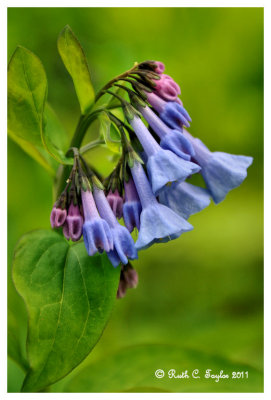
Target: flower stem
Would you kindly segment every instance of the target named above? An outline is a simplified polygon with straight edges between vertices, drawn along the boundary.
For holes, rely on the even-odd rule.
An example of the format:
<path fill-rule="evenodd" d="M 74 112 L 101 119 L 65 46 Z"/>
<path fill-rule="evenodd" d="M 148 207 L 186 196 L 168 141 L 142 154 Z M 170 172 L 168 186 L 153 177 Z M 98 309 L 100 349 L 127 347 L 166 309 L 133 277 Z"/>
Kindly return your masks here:
<path fill-rule="evenodd" d="M 80 117 L 72 139 L 70 145 L 69 151 L 71 147 L 80 148 L 82 142 L 85 134 L 87 130 L 90 125 L 97 117 L 101 109 L 96 109 L 93 113 Z M 57 198 L 62 191 L 65 184 L 66 180 L 69 175 L 70 166 L 64 165 L 60 165 L 57 172 L 56 176 L 54 192 L 54 197 Z"/>
<path fill-rule="evenodd" d="M 138 63 L 136 63 L 132 68 L 125 72 L 119 75 L 112 79 L 103 87 L 102 88 L 97 94 L 95 98 L 95 102 L 97 102 L 100 97 L 104 94 L 106 90 L 110 88 L 114 83 L 121 79 L 126 77 L 138 67 Z"/>
<path fill-rule="evenodd" d="M 105 141 L 101 139 L 97 139 L 97 140 L 90 142 L 84 146 L 79 149 L 80 154 L 83 154 L 93 148 L 101 144 L 104 144 L 105 142 Z"/>

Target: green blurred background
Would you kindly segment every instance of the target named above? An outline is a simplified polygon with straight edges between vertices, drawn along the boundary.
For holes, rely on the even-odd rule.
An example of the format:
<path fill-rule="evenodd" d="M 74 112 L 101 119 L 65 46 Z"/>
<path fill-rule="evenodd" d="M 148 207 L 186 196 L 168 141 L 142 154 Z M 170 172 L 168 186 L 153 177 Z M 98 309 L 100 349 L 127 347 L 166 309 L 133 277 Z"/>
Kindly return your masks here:
<path fill-rule="evenodd" d="M 263 64 L 263 8 L 8 8 L 8 59 L 19 44 L 33 51 L 41 60 L 46 70 L 49 87 L 48 99 L 62 121 L 70 137 L 73 133 L 79 116 L 79 108 L 71 79 L 62 64 L 56 45 L 57 35 L 68 23 L 79 39 L 87 55 L 94 86 L 96 90 L 114 76 L 129 68 L 134 62 L 148 59 L 161 60 L 166 64 L 166 70 L 181 86 L 183 101 L 193 120 L 190 132 L 201 138 L 210 149 L 253 156 L 254 162 L 243 185 L 229 194 L 224 202 L 217 206 L 213 205 L 190 219 L 195 229 L 170 243 L 157 245 L 141 253 L 138 261 L 133 264 L 139 272 L 139 284 L 137 290 L 130 290 L 125 298 L 116 302 L 113 314 L 99 343 L 82 365 L 88 364 L 126 347 L 139 344 L 177 344 L 209 355 L 220 356 L 238 365 L 247 364 L 261 372 L 263 359 L 263 327 L 262 322 L 263 300 Z M 49 228 L 49 217 L 52 205 L 52 181 L 45 171 L 9 139 L 8 152 L 8 198 L 9 240 L 8 251 L 10 268 L 15 244 L 23 233 L 38 228 Z M 24 306 L 12 286 L 9 267 L 9 311 L 11 324 L 15 324 L 23 344 L 26 334 L 26 319 Z M 91 152 L 92 161 L 102 172 L 109 172 L 112 166 L 109 152 L 100 150 Z M 9 360 L 9 391 L 18 391 L 24 375 L 15 362 Z M 53 386 L 52 390 L 63 390 L 66 378 Z M 262 391 L 261 380 L 256 382 L 255 391 Z M 72 376 L 82 367 L 73 371 Z"/>

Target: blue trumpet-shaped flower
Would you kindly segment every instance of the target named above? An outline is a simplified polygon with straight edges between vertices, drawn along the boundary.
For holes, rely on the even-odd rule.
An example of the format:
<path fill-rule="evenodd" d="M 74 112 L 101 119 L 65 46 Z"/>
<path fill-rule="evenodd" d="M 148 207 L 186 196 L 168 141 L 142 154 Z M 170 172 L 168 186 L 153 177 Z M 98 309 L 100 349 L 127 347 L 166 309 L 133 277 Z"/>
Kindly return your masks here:
<path fill-rule="evenodd" d="M 101 252 L 104 250 L 108 252 L 113 249 L 113 237 L 109 226 L 106 221 L 99 216 L 94 200 L 92 193 L 88 189 L 87 191 L 81 190 L 81 194 L 84 214 L 83 235 L 84 241 L 87 251 L 89 255 L 94 255 L 97 251 Z"/>
<path fill-rule="evenodd" d="M 170 185 L 165 187 L 159 195 L 159 202 L 165 205 L 184 218 L 188 219 L 190 215 L 194 214 L 202 210 L 210 204 L 210 196 L 209 192 L 205 189 L 185 182 L 175 182 Z"/>
<path fill-rule="evenodd" d="M 183 126 L 188 127 L 190 126 L 191 118 L 185 108 L 179 102 L 175 101 L 170 101 L 166 102 L 158 96 L 153 93 L 147 94 L 148 103 L 150 103 L 158 112 L 160 117 L 167 125 L 173 129 L 179 129 L 183 127 Z"/>
<path fill-rule="evenodd" d="M 140 111 L 143 116 L 152 128 L 161 139 L 160 146 L 164 149 L 171 151 L 180 157 L 186 160 L 190 160 L 194 154 L 194 150 L 192 145 L 189 140 L 185 137 L 179 129 L 172 129 L 167 126 L 150 108 L 146 106 L 147 107 L 140 107 Z"/>
<path fill-rule="evenodd" d="M 98 187 L 94 186 L 94 196 L 97 207 L 100 214 L 103 219 L 107 222 L 110 227 L 112 233 L 114 246 L 113 250 L 107 252 L 109 258 L 114 267 L 118 266 L 121 261 L 124 265 L 128 263 L 128 259 L 137 259 L 137 252 L 132 238 L 129 232 L 126 227 L 120 225 L 117 220 L 107 200 L 103 190 L 99 189 Z"/>
<path fill-rule="evenodd" d="M 131 170 L 138 194 L 143 208 L 140 217 L 140 228 L 137 242 L 136 243 L 136 247 L 138 250 L 147 248 L 154 243 L 166 242 L 178 237 L 183 233 L 191 230 L 194 228 L 188 222 L 169 208 L 163 205 L 158 203 L 152 191 L 151 187 L 141 164 L 135 161 Z"/>
<path fill-rule="evenodd" d="M 128 182 L 124 181 L 125 197 L 125 202 L 123 206 L 123 216 L 125 224 L 130 233 L 131 233 L 136 226 L 139 231 L 140 225 L 140 214 L 142 210 L 141 204 L 132 178 L 130 177 Z"/>
<path fill-rule="evenodd" d="M 147 169 L 153 192 L 156 196 L 167 183 L 179 180 L 183 181 L 192 174 L 200 171 L 199 165 L 182 159 L 171 151 L 162 149 L 150 133 L 144 124 L 138 116 L 134 116 L 130 123 L 134 130 L 148 158 L 147 161 Z"/>
<path fill-rule="evenodd" d="M 253 159 L 254 158 L 240 155 L 234 155 L 222 152 L 211 152 L 200 140 L 193 137 L 188 132 L 184 130 L 185 135 L 191 142 L 195 151 L 195 155 L 194 158 L 201 167 L 201 172 L 207 187 L 213 199 L 216 204 L 223 200 L 229 191 L 239 186 L 243 182 L 247 175 L 247 168 L 253 163 Z"/>

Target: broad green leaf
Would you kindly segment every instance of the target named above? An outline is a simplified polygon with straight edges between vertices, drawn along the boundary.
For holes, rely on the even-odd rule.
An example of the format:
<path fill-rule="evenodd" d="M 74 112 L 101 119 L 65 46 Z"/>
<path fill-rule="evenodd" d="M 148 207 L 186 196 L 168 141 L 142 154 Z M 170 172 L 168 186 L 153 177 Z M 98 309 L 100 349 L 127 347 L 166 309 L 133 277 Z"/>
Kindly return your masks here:
<path fill-rule="evenodd" d="M 22 237 L 15 250 L 13 270 L 13 277 L 16 288 L 24 300 L 27 308 L 29 320 L 29 328 L 27 342 L 27 350 L 30 369 L 25 379 L 22 391 L 27 392 L 39 391 L 63 377 L 79 364 L 90 352 L 99 339 L 110 315 L 116 296 L 119 278 L 119 268 L 113 268 L 106 255 L 88 256 L 83 242 L 71 245 L 61 236 L 53 231 L 41 230 L 29 233 Z"/>
<path fill-rule="evenodd" d="M 263 388 L 263 376 L 261 372 L 251 366 L 231 361 L 215 355 L 206 354 L 201 352 L 172 345 L 155 344 L 151 345 L 141 345 L 129 347 L 87 366 L 71 379 L 64 388 L 64 392 L 187 392 L 261 392 Z M 217 382 L 210 378 L 204 378 L 208 369 L 212 370 L 211 374 L 219 374 L 222 369 L 224 374 L 229 374 L 229 379 L 221 379 Z M 232 379 L 232 371 L 248 371 L 248 377 Z M 186 371 L 189 378 L 170 378 L 169 371 L 173 369 L 176 371 L 175 375 L 180 375 Z M 156 370 L 163 370 L 165 375 L 161 379 L 155 376 Z M 201 378 L 193 378 L 191 373 L 196 370 L 200 371 L 193 375 Z"/>
<path fill-rule="evenodd" d="M 41 62 L 33 53 L 19 45 L 16 49 L 10 61 L 8 68 L 8 132 L 11 138 L 27 152 L 31 156 L 43 166 L 52 173 L 54 172 L 51 159 L 43 148 L 41 139 L 42 121 L 43 110 L 47 94 L 47 81 L 45 72 Z"/>
<path fill-rule="evenodd" d="M 45 106 L 43 118 L 43 128 L 41 132 L 42 141 L 44 146 L 50 155 L 59 163 L 73 165 L 73 158 L 66 157 L 65 153 L 62 149 L 67 149 L 67 135 L 62 125 L 58 119 L 54 111 L 48 103 L 46 103 Z"/>
<path fill-rule="evenodd" d="M 47 80 L 44 68 L 38 57 L 28 50 L 19 46 L 15 50 L 8 67 L 8 132 L 11 138 L 28 154 L 32 157 L 44 167 L 53 175 L 56 165 L 51 155 L 59 162 L 64 163 L 70 163 L 70 160 L 65 157 L 63 153 L 56 147 L 55 138 L 59 139 L 61 135 L 65 135 L 59 123 L 56 123 L 56 118 L 53 114 L 53 112 L 46 103 L 47 93 Z"/>
<path fill-rule="evenodd" d="M 22 332 L 24 327 L 22 321 L 21 314 L 22 314 L 21 310 L 17 307 L 16 313 L 10 306 L 8 309 L 8 356 L 18 364 L 22 369 L 26 370 L 28 367 L 28 365 L 24 355 L 25 351 L 24 349 L 25 347 L 22 338 Z"/>
<path fill-rule="evenodd" d="M 104 139 L 108 149 L 115 153 L 120 153 L 120 134 L 111 121 L 106 112 L 101 112 L 98 117 L 100 124 L 100 137 Z"/>
<path fill-rule="evenodd" d="M 74 34 L 69 26 L 66 26 L 60 34 L 57 43 L 59 52 L 63 62 L 65 66 L 72 78 L 75 88 L 80 105 L 81 111 L 83 115 L 87 113 L 90 109 L 93 103 L 94 103 L 95 95 L 91 80 L 90 74 L 86 58 L 83 50 L 78 40 Z"/>

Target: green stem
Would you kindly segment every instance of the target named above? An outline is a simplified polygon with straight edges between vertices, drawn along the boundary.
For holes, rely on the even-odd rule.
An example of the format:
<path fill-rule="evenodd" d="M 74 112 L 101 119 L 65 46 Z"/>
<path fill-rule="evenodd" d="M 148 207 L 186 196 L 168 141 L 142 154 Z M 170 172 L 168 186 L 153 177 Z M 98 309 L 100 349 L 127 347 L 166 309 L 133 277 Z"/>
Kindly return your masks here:
<path fill-rule="evenodd" d="M 93 148 L 101 144 L 104 144 L 105 142 L 105 141 L 101 139 L 97 139 L 97 140 L 91 142 L 87 144 L 79 149 L 80 154 L 83 154 Z"/>
<path fill-rule="evenodd" d="M 138 66 L 137 62 L 132 68 L 125 72 L 117 76 L 108 82 L 97 94 L 95 98 L 95 102 L 97 102 L 100 97 L 105 93 L 105 89 L 106 90 L 109 88 L 116 82 L 122 78 L 124 78 L 126 77 L 138 67 Z"/>
<path fill-rule="evenodd" d="M 97 117 L 97 116 L 101 110 L 99 108 L 89 115 L 81 116 L 79 120 L 74 134 L 70 144 L 70 148 L 73 147 L 80 148 L 82 142 L 85 134 L 90 125 Z M 70 166 L 65 165 L 60 165 L 60 166 L 57 172 L 56 179 L 56 185 L 54 193 L 56 198 L 60 195 L 65 185 L 66 180 L 69 175 Z"/>

